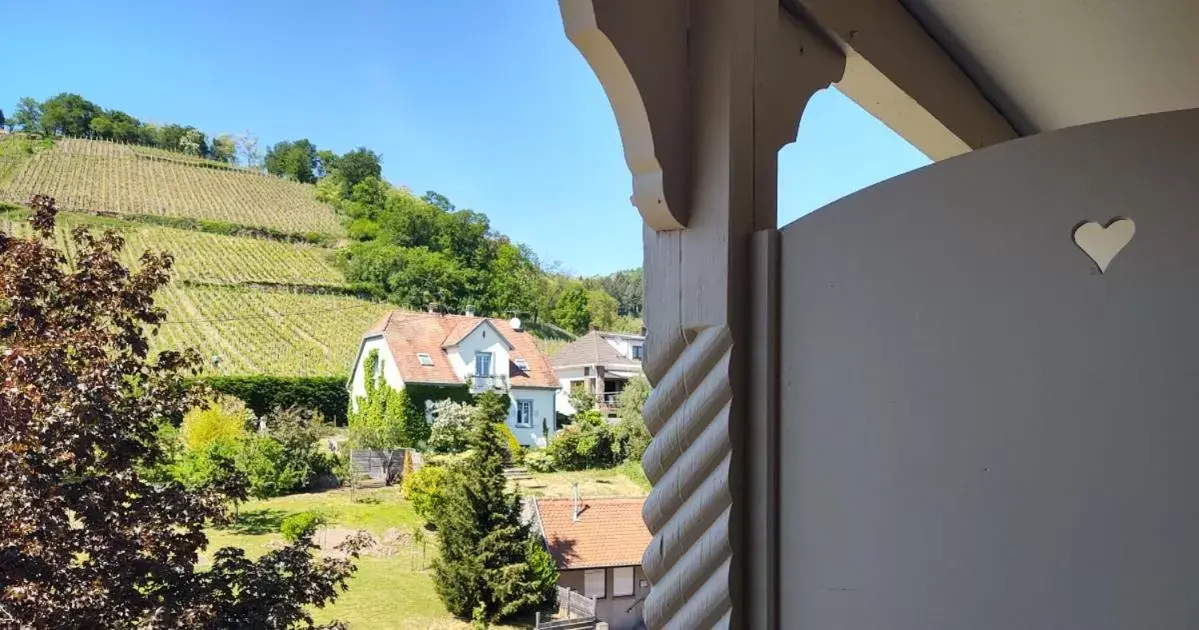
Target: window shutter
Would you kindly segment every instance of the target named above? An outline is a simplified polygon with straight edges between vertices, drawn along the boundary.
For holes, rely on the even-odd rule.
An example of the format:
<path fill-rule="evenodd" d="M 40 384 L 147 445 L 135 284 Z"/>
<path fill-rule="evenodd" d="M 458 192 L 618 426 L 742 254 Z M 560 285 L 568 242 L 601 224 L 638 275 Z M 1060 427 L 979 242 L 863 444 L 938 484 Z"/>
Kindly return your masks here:
<path fill-rule="evenodd" d="M 597 598 L 603 598 L 606 594 L 606 573 L 605 569 L 585 570 L 584 581 L 584 595 L 588 597 Z"/>
<path fill-rule="evenodd" d="M 616 597 L 630 596 L 634 595 L 634 567 L 617 567 L 613 569 L 613 596 Z"/>

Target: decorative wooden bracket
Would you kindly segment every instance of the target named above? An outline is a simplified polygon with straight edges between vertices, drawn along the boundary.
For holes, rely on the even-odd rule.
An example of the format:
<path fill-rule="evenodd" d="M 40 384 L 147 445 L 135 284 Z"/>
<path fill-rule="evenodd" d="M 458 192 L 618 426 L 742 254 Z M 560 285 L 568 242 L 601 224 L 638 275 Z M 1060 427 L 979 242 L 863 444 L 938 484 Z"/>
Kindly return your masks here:
<path fill-rule="evenodd" d="M 658 231 L 684 229 L 689 219 L 691 106 L 687 51 L 688 5 L 687 0 L 558 0 L 566 33 L 599 78 L 616 116 L 627 162 L 633 178 L 633 202 L 649 226 Z"/>

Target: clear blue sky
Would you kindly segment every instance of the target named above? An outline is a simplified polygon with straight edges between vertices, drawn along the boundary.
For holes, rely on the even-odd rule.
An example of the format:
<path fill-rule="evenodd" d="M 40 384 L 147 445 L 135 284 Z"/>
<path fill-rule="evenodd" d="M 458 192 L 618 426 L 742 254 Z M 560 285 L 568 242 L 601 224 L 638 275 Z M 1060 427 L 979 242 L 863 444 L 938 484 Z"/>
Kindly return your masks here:
<path fill-rule="evenodd" d="M 530 245 L 545 262 L 558 261 L 575 273 L 604 273 L 641 264 L 640 218 L 629 203 L 630 185 L 613 116 L 597 79 L 563 34 L 555 0 L 381 0 L 323 3 L 270 0 L 183 2 L 47 0 L 6 5 L 4 37 L 0 37 L 0 107 L 8 113 L 21 95 L 42 99 L 62 91 L 76 92 L 104 107 L 121 109 L 144 120 L 194 125 L 208 133 L 255 131 L 263 144 L 306 136 L 320 147 L 342 152 L 363 144 L 383 154 L 385 178 L 418 192 L 437 190 L 458 205 L 487 213 L 494 228 Z M 811 101 L 797 142 L 781 152 L 780 219 L 783 224 L 845 194 L 928 162 L 923 156 L 839 93 L 829 89 Z"/>

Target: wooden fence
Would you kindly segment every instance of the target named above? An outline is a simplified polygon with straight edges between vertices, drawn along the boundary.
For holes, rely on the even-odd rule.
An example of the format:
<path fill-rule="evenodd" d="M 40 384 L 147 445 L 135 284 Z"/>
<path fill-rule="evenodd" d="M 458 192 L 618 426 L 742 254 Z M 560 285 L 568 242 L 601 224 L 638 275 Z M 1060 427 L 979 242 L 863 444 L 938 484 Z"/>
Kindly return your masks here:
<path fill-rule="evenodd" d="M 404 449 L 385 450 L 369 449 L 352 449 L 350 458 L 352 473 L 356 478 L 366 477 L 378 481 L 383 481 L 389 477 L 395 478 L 400 475 L 404 460 Z M 419 469 L 423 464 L 423 457 L 418 451 L 412 451 L 413 469 Z"/>
<path fill-rule="evenodd" d="M 554 619 L 542 620 L 541 613 L 537 613 L 535 630 L 593 630 L 598 627 L 607 628 L 606 624 L 598 624 L 596 617 L 596 601 L 570 589 L 558 586 L 557 590 L 559 609 Z"/>

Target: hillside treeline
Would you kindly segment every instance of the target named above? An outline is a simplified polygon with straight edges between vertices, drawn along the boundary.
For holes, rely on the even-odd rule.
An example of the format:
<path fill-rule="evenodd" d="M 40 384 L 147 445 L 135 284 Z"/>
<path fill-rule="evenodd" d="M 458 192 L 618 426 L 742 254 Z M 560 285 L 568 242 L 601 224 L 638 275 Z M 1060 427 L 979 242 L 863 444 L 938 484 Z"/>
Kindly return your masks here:
<path fill-rule="evenodd" d="M 41 101 L 23 97 L 6 121 L 0 113 L 0 122 L 13 130 L 57 136 L 81 137 L 144 145 L 228 163 L 262 169 L 275 176 L 315 185 L 318 199 L 336 208 L 346 224 L 351 243 L 340 251 L 339 261 L 348 281 L 379 298 L 407 308 L 466 312 L 502 317 L 521 316 L 580 333 L 592 328 L 638 332 L 642 309 L 642 274 L 639 269 L 586 278 L 576 277 L 540 260 L 532 250 L 493 229 L 485 213 L 456 207 L 447 197 L 432 191 L 419 196 L 382 178 L 382 156 L 363 146 L 343 154 L 321 149 L 307 139 L 280 141 L 260 154 L 257 137 L 250 133 L 211 136 L 192 126 L 147 123 L 122 111 L 104 108 L 76 94 L 63 93 Z"/>

